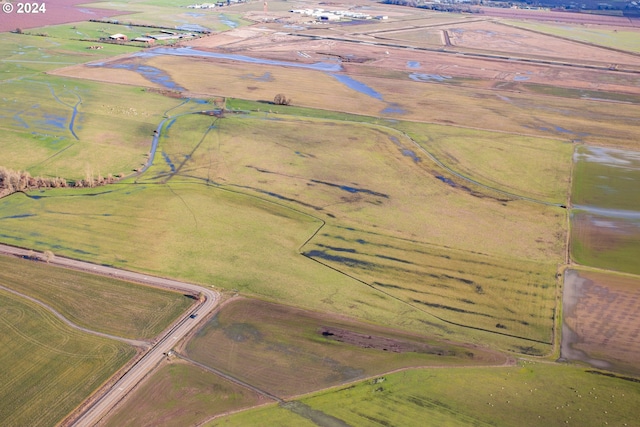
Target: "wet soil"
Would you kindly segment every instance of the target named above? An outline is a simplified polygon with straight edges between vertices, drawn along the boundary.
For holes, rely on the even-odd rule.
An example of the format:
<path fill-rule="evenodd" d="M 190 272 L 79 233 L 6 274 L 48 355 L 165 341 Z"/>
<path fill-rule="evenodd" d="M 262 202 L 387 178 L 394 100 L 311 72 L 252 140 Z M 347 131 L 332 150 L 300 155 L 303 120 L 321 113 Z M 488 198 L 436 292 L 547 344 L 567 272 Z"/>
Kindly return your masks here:
<path fill-rule="evenodd" d="M 422 343 L 396 339 L 373 335 L 364 334 L 344 329 L 324 326 L 320 328 L 319 332 L 323 337 L 363 348 L 368 348 L 399 353 L 410 352 L 414 352 L 443 355 L 442 356 L 450 355 L 449 351 Z"/>

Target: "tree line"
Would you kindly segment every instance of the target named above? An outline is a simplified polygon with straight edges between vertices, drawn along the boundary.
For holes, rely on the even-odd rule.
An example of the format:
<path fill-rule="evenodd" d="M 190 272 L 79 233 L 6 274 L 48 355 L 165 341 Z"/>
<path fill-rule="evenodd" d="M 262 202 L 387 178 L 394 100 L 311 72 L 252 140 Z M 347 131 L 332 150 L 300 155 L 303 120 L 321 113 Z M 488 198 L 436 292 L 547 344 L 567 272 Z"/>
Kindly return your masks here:
<path fill-rule="evenodd" d="M 43 177 L 39 176 L 35 177 L 31 176 L 29 172 L 25 171 L 16 171 L 0 166 L 0 197 L 2 197 L 17 192 L 22 192 L 32 190 L 51 188 L 81 187 L 95 187 L 115 182 L 117 179 L 110 174 L 106 177 L 99 176 L 96 178 L 89 174 L 83 179 L 74 181 L 69 181 L 60 177 Z"/>

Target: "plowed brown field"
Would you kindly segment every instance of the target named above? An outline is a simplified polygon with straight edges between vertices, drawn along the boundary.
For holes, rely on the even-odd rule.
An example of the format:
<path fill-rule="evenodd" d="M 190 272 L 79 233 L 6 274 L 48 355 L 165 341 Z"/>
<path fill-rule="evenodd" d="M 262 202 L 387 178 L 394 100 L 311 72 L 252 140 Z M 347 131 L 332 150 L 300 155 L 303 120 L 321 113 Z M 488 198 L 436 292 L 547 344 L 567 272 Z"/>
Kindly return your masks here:
<path fill-rule="evenodd" d="M 12 31 L 18 29 L 27 29 L 59 24 L 84 21 L 92 19 L 101 19 L 131 13 L 122 11 L 83 7 L 77 6 L 88 2 L 85 0 L 55 0 L 55 2 L 35 2 L 39 4 L 45 3 L 46 12 L 42 13 L 19 14 L 15 5 L 12 13 L 8 14 L 4 13 L 0 22 L 0 32 Z"/>

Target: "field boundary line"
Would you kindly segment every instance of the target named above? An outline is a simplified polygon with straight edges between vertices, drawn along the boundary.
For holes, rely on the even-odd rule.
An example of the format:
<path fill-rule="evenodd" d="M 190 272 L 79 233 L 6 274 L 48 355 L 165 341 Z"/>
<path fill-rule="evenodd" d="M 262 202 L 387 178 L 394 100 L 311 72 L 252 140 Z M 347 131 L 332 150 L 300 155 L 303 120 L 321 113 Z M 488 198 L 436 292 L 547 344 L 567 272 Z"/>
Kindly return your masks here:
<path fill-rule="evenodd" d="M 148 341 L 129 339 L 85 328 L 72 322 L 59 312 L 49 305 L 35 298 L 4 286 L 0 284 L 0 289 L 18 296 L 19 297 L 26 299 L 44 308 L 71 328 L 90 334 L 127 343 L 133 346 L 148 348 L 150 344 Z"/>
<path fill-rule="evenodd" d="M 516 24 L 504 22 L 500 20 L 497 20 L 493 23 L 504 26 L 530 32 L 537 34 L 559 39 L 570 42 L 581 44 L 586 46 L 599 48 L 611 51 L 618 53 L 627 54 L 634 56 L 640 56 L 640 52 L 635 52 L 602 45 L 591 42 L 580 40 L 572 39 L 568 37 L 558 35 L 549 33 L 539 30 L 532 29 L 524 27 L 521 27 Z M 545 25 L 544 21 L 542 24 Z M 553 23 L 551 21 L 551 26 Z"/>
<path fill-rule="evenodd" d="M 286 401 L 279 397 L 259 388 L 241 380 L 231 375 L 227 374 L 216 368 L 203 364 L 177 352 L 174 352 L 175 356 L 182 360 L 183 360 L 203 369 L 210 372 L 238 385 L 251 390 L 265 397 L 276 401 L 279 403 L 283 403 Z"/>

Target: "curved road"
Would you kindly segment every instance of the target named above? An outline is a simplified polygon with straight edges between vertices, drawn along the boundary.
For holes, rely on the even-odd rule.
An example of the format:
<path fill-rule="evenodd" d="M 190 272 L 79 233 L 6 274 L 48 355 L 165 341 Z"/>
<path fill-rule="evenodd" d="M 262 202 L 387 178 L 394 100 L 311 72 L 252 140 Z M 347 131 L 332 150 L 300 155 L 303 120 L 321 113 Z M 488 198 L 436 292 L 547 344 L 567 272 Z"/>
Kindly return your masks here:
<path fill-rule="evenodd" d="M 90 398 L 92 402 L 89 406 L 83 409 L 81 413 L 71 425 L 79 427 L 85 427 L 94 426 L 100 422 L 116 404 L 120 401 L 160 362 L 168 351 L 172 349 L 175 344 L 197 326 L 199 320 L 213 311 L 219 302 L 219 294 L 211 289 L 198 285 L 181 282 L 118 269 L 62 257 L 55 257 L 49 264 L 78 270 L 85 271 L 181 292 L 204 295 L 204 301 L 190 312 L 185 314 L 162 336 L 152 345 L 149 350 L 112 385 L 105 391 Z M 5 254 L 23 257 L 33 255 L 33 251 L 0 244 L 0 254 Z"/>

